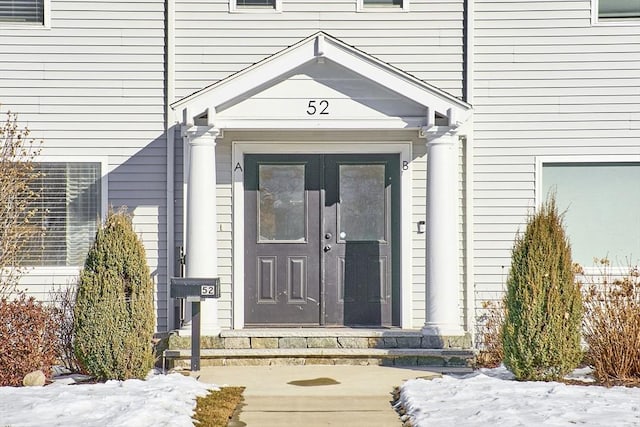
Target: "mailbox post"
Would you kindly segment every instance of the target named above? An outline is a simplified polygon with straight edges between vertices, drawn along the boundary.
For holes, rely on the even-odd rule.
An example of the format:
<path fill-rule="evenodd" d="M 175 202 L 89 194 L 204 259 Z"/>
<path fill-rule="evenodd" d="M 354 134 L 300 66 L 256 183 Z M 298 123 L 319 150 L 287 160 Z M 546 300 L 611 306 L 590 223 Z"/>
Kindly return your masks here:
<path fill-rule="evenodd" d="M 200 327 L 201 323 L 200 318 L 200 302 L 207 298 L 220 298 L 220 285 L 219 278 L 171 278 L 170 289 L 170 296 L 173 298 L 181 298 L 192 304 L 192 317 L 191 322 L 192 326 L 191 335 L 191 371 L 200 371 Z"/>

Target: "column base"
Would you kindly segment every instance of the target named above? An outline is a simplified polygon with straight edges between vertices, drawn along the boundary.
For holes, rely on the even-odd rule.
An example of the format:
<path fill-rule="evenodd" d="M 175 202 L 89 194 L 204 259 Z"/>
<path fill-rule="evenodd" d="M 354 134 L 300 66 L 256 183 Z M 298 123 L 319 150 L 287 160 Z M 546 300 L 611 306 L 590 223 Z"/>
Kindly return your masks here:
<path fill-rule="evenodd" d="M 450 328 L 446 330 L 435 326 L 425 326 L 422 330 L 422 348 L 441 349 L 449 349 L 453 348 L 458 349 L 471 349 L 473 346 L 471 334 L 462 330 L 461 328 Z"/>
<path fill-rule="evenodd" d="M 201 336 L 219 336 L 222 330 L 220 327 L 206 327 L 205 325 L 201 325 Z M 192 334 L 191 322 L 187 322 L 179 329 L 175 330 L 178 336 L 185 337 L 190 337 Z"/>
<path fill-rule="evenodd" d="M 425 324 L 422 329 L 423 336 L 463 336 L 467 333 L 458 325 L 429 324 Z"/>
<path fill-rule="evenodd" d="M 191 322 L 186 322 L 182 324 L 180 328 L 176 330 L 178 336 L 191 336 L 192 326 L 191 327 Z"/>

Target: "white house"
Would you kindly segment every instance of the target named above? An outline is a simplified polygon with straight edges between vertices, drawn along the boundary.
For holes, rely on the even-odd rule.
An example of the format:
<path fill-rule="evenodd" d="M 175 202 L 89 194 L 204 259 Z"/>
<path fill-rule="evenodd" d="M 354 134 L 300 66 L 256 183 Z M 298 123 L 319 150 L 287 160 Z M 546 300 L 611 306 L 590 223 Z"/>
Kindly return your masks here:
<path fill-rule="evenodd" d="M 460 337 L 474 333 L 482 302 L 501 297 L 514 237 L 538 203 L 553 189 L 565 215 L 576 261 L 588 266 L 595 255 L 635 262 L 640 255 L 640 12 L 638 0 L 503 1 L 491 0 L 118 0 L 114 1 L 0 0 L 0 101 L 45 142 L 40 162 L 58 180 L 43 183 L 51 210 L 39 219 L 51 230 L 22 285 L 44 299 L 52 287 L 72 284 L 95 230 L 93 218 L 104 215 L 108 206 L 127 205 L 143 241 L 156 284 L 157 331 L 175 330 L 189 316 L 169 294 L 169 277 L 220 277 L 222 298 L 202 303 L 203 331 L 211 335 L 226 331 L 304 326 L 325 329 L 341 327 L 420 331 L 425 337 Z"/>

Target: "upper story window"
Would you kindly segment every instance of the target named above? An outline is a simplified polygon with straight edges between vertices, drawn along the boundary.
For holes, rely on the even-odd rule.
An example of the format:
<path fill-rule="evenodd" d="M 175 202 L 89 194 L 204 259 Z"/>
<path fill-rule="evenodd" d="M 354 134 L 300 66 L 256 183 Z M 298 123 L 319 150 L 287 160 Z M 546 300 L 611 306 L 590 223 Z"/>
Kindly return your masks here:
<path fill-rule="evenodd" d="M 357 0 L 357 10 L 362 11 L 390 11 L 394 10 L 401 11 L 408 11 L 409 4 L 409 0 Z"/>
<path fill-rule="evenodd" d="M 640 0 L 596 0 L 597 6 L 597 16 L 599 20 L 617 20 L 640 19 Z"/>
<path fill-rule="evenodd" d="M 31 185 L 40 195 L 33 203 L 34 216 L 29 220 L 29 224 L 44 231 L 25 242 L 20 264 L 25 266 L 46 267 L 82 266 L 89 248 L 94 239 L 102 212 L 101 179 L 101 163 L 93 162 L 41 162 L 33 165 L 40 175 Z"/>
<path fill-rule="evenodd" d="M 230 12 L 265 12 L 282 11 L 282 0 L 230 0 Z"/>
<path fill-rule="evenodd" d="M 48 26 L 49 14 L 49 0 L 0 0 L 0 24 L 8 23 L 15 24 L 28 24 Z"/>

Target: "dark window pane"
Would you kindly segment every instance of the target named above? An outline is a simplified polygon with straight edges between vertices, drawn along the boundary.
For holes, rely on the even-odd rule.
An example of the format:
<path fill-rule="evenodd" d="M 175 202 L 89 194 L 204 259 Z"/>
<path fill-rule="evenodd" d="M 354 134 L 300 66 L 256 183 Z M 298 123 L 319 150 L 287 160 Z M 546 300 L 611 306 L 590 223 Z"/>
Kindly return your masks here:
<path fill-rule="evenodd" d="M 640 18 L 640 0 L 599 0 L 598 7 L 598 16 L 601 18 Z"/>
<path fill-rule="evenodd" d="M 239 8 L 275 8 L 275 0 L 236 0 L 236 6 Z"/>
<path fill-rule="evenodd" d="M 402 7 L 403 5 L 403 0 L 363 0 L 363 3 L 365 7 Z"/>
<path fill-rule="evenodd" d="M 17 22 L 44 23 L 44 0 L 0 0 L 0 21 L 9 22 Z"/>
<path fill-rule="evenodd" d="M 259 240 L 298 241 L 305 241 L 305 165 L 286 165 L 260 164 L 259 169 Z"/>
<path fill-rule="evenodd" d="M 385 240 L 385 165 L 339 165 L 339 204 L 340 226 L 339 235 L 342 240 L 353 241 L 378 241 Z"/>

